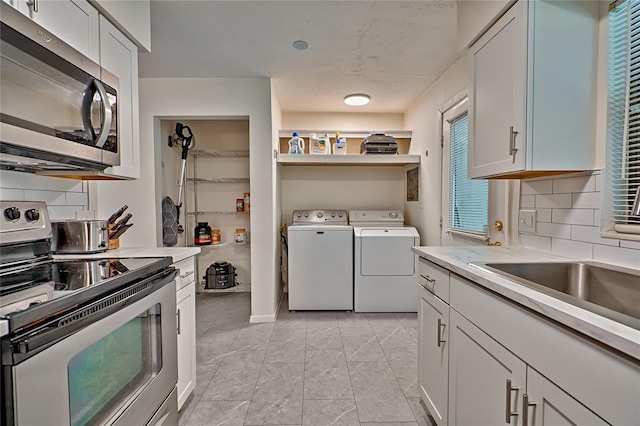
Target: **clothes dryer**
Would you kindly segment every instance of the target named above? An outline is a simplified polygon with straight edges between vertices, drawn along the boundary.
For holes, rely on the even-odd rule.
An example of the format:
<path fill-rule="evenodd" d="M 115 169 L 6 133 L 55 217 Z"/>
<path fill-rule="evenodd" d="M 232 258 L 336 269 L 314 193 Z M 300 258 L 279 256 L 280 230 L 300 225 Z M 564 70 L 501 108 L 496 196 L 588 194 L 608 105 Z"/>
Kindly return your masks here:
<path fill-rule="evenodd" d="M 410 247 L 420 245 L 420 236 L 414 227 L 404 226 L 404 217 L 401 211 L 358 210 L 349 212 L 349 223 L 353 226 L 354 238 L 354 312 L 417 312 L 420 300 L 417 281 L 417 259 Z"/>

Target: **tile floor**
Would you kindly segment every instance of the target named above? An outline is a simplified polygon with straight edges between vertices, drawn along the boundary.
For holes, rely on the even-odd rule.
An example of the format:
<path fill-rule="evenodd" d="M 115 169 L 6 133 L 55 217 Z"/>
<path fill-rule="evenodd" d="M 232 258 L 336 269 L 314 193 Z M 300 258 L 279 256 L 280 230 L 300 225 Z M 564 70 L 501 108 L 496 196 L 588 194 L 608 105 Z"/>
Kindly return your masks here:
<path fill-rule="evenodd" d="M 196 297 L 197 355 L 197 386 L 180 413 L 180 425 L 363 425 L 433 425 L 420 400 L 416 385 L 417 341 L 417 314 L 359 314 L 348 312 L 289 312 L 285 296 L 276 323 L 250 324 L 250 293 L 228 293 L 219 295 L 203 294 Z"/>

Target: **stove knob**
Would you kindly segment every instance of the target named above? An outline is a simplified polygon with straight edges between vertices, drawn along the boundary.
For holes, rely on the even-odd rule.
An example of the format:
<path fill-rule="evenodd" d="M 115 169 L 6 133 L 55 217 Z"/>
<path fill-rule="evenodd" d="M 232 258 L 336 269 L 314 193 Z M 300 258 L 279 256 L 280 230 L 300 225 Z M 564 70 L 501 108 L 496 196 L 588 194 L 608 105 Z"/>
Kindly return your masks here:
<path fill-rule="evenodd" d="M 394 219 L 398 217 L 398 216 L 397 212 L 391 212 L 390 211 L 389 216 Z"/>
<path fill-rule="evenodd" d="M 323 213 L 322 212 L 318 212 L 317 215 L 318 218 L 322 218 L 323 217 Z"/>
<path fill-rule="evenodd" d="M 19 208 L 15 207 L 10 207 L 4 210 L 4 215 L 7 220 L 12 221 L 17 221 L 20 217 L 20 212 Z"/>
<path fill-rule="evenodd" d="M 309 214 L 307 213 L 305 213 L 304 216 L 306 218 L 308 218 Z"/>
<path fill-rule="evenodd" d="M 332 213 L 331 216 L 333 218 L 335 218 L 336 214 L 334 213 Z"/>
<path fill-rule="evenodd" d="M 338 216 L 341 218 L 343 217 L 343 214 L 341 213 L 340 212 Z"/>
<path fill-rule="evenodd" d="M 27 221 L 34 222 L 38 221 L 40 217 L 40 214 L 38 210 L 36 209 L 30 209 L 25 212 L 25 216 L 27 220 Z"/>
<path fill-rule="evenodd" d="M 295 217 L 300 218 L 302 217 L 301 213 L 297 213 L 297 216 Z"/>

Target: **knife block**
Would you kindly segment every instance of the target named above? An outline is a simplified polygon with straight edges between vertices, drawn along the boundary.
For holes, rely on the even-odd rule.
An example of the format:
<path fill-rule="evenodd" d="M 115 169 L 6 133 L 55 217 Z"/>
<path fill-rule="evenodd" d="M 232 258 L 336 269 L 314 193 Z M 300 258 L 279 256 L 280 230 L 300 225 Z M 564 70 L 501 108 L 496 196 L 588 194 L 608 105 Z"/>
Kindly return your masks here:
<path fill-rule="evenodd" d="M 119 238 L 114 238 L 116 239 L 109 239 L 108 242 L 108 250 L 116 249 L 119 248 L 120 244 L 119 242 Z M 108 232 L 109 237 L 114 234 L 113 227 L 113 225 L 109 227 Z"/>

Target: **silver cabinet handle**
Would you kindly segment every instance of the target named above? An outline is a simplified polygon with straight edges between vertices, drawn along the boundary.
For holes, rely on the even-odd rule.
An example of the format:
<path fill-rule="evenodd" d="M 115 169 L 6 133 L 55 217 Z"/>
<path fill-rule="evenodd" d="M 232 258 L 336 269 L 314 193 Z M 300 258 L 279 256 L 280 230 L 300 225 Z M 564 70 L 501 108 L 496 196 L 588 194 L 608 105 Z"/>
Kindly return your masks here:
<path fill-rule="evenodd" d="M 522 426 L 527 426 L 528 422 L 528 408 L 532 406 L 534 407 L 538 404 L 535 402 L 530 402 L 528 396 L 525 392 L 525 394 L 523 394 L 523 409 L 522 422 Z"/>
<path fill-rule="evenodd" d="M 180 275 L 180 278 L 185 278 L 189 277 L 189 276 L 194 274 L 194 271 L 190 271 L 182 275 Z"/>
<path fill-rule="evenodd" d="M 518 391 L 519 387 L 512 386 L 512 383 L 510 379 L 506 379 L 506 401 L 505 422 L 510 425 L 511 417 L 519 415 L 517 411 L 511 411 L 511 395 L 512 391 Z"/>
<path fill-rule="evenodd" d="M 440 318 L 438 318 L 437 323 L 437 347 L 441 347 L 441 344 L 446 343 L 446 340 L 443 340 L 441 336 L 441 330 L 443 330 L 446 325 L 447 324 L 443 324 Z"/>
<path fill-rule="evenodd" d="M 510 136 L 509 151 L 509 155 L 513 157 L 515 161 L 515 155 L 518 150 L 515 145 L 515 140 L 518 133 L 517 131 L 514 131 L 514 127 L 510 125 Z"/>
<path fill-rule="evenodd" d="M 181 333 L 181 311 L 182 310 L 178 309 L 176 314 L 177 316 L 177 334 L 180 335 Z"/>
<path fill-rule="evenodd" d="M 435 283 L 436 280 L 431 278 L 427 275 L 423 277 L 425 278 L 427 282 L 431 283 Z"/>
<path fill-rule="evenodd" d="M 38 11 L 38 0 L 28 0 L 26 4 L 30 7 L 34 10 L 32 11 L 37 13 Z"/>

